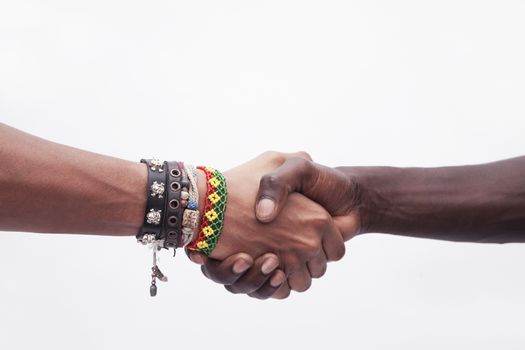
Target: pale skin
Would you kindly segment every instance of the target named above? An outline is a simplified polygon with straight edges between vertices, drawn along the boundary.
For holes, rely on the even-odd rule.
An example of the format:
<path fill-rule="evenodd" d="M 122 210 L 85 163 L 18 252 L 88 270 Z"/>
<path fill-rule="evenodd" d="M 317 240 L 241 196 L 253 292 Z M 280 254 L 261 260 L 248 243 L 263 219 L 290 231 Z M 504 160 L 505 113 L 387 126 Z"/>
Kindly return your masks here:
<path fill-rule="evenodd" d="M 145 211 L 147 174 L 145 165 L 81 150 L 41 139 L 0 123 L 0 160 L 3 165 L 0 169 L 0 231 L 15 231 L 101 235 L 135 236 L 140 229 Z M 264 174 L 277 168 L 290 157 L 307 157 L 304 153 L 292 154 L 268 152 L 238 167 L 225 172 L 229 194 L 223 232 L 218 245 L 210 257 L 219 261 L 240 252 L 259 259 L 258 269 L 268 280 L 258 288 L 267 295 L 282 298 L 288 296 L 291 290 L 302 291 L 308 289 L 312 278 L 323 274 L 328 261 L 340 259 L 344 254 L 344 242 L 340 229 L 324 208 L 300 194 L 291 194 L 278 219 L 270 225 L 259 222 L 255 217 L 254 206 L 260 179 Z M 203 173 L 198 174 L 201 212 L 206 188 Z M 244 271 L 251 263 L 237 259 L 236 271 Z M 301 227 L 301 234 L 296 233 L 297 227 Z"/>

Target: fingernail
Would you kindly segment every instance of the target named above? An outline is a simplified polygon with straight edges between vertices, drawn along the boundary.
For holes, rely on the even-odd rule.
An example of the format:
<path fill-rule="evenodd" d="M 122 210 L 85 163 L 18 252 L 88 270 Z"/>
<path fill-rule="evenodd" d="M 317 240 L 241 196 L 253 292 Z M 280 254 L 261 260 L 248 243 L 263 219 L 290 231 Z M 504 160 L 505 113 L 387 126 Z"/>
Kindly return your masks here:
<path fill-rule="evenodd" d="M 279 262 L 274 258 L 269 258 L 267 259 L 266 259 L 261 267 L 261 269 L 262 273 L 266 275 L 270 273 L 275 270 L 278 266 Z"/>
<path fill-rule="evenodd" d="M 232 269 L 235 274 L 239 274 L 247 270 L 250 266 L 245 260 L 241 259 L 237 261 L 234 264 Z"/>
<path fill-rule="evenodd" d="M 275 208 L 275 204 L 274 201 L 268 198 L 263 198 L 258 202 L 257 209 L 257 216 L 260 218 L 266 218 L 270 216 L 273 212 Z"/>
<path fill-rule="evenodd" d="M 270 279 L 270 285 L 275 288 L 275 287 L 279 287 L 280 285 L 284 283 L 285 279 L 286 278 L 284 274 L 280 273 L 279 273 L 275 275 Z"/>

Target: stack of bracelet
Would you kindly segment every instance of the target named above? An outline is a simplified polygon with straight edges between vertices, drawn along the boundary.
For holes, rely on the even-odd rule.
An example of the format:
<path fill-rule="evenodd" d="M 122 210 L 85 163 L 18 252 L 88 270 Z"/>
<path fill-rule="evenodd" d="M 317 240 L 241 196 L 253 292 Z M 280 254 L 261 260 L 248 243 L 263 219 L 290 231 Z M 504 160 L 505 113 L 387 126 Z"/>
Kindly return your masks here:
<path fill-rule="evenodd" d="M 137 236 L 138 242 L 151 247 L 153 251 L 153 263 L 151 277 L 150 295 L 154 297 L 157 293 L 156 280 L 167 281 L 167 277 L 161 272 L 157 264 L 157 252 L 163 249 L 186 247 L 209 254 L 216 245 L 223 225 L 224 212 L 226 207 L 226 183 L 221 173 L 211 168 L 205 167 L 198 167 L 206 173 L 207 189 L 204 214 L 196 241 L 194 241 L 199 219 L 198 202 L 199 196 L 197 184 L 197 170 L 194 166 L 178 162 L 163 162 L 156 159 L 142 159 L 140 163 L 146 163 L 148 170 L 147 201 L 143 225 Z"/>
<path fill-rule="evenodd" d="M 217 244 L 223 225 L 224 215 L 226 208 L 227 191 L 225 178 L 220 172 L 215 169 L 208 167 L 197 167 L 206 174 L 207 193 L 205 198 L 204 211 L 197 239 L 188 245 L 188 249 L 200 251 L 208 255 L 211 253 Z"/>

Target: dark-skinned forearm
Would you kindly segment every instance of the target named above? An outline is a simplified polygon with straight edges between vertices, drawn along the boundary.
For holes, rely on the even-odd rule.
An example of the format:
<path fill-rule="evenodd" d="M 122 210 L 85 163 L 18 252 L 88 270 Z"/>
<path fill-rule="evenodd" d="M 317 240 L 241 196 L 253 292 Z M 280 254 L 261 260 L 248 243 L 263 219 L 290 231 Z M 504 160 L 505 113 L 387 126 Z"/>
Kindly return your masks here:
<path fill-rule="evenodd" d="M 343 167 L 337 168 L 356 180 L 359 190 L 359 210 L 362 221 L 362 233 L 375 232 L 456 241 L 485 242 L 525 242 L 525 157 L 521 157 L 487 164 L 455 167 L 426 168 L 358 167 Z"/>

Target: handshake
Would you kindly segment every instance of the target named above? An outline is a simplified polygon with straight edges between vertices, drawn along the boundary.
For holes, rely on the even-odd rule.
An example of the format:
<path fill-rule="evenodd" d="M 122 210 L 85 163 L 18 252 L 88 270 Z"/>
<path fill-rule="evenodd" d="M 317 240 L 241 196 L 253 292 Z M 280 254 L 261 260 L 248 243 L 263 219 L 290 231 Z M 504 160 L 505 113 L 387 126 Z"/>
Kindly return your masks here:
<path fill-rule="evenodd" d="M 313 162 L 305 152 L 290 154 L 267 152 L 250 161 L 224 173 L 228 191 L 227 207 L 220 209 L 222 232 L 217 242 L 210 224 L 207 239 L 212 236 L 214 249 L 204 250 L 208 256 L 193 250 L 186 251 L 192 261 L 201 265 L 203 273 L 213 281 L 224 284 L 231 293 L 243 293 L 259 299 L 288 297 L 292 290 L 302 292 L 310 287 L 312 279 L 321 277 L 325 273 L 328 262 L 341 259 L 345 252 L 344 242 L 356 235 L 371 232 L 454 241 L 494 243 L 525 242 L 525 156 L 479 165 L 427 168 L 406 168 L 375 166 L 330 168 Z M 0 169 L 0 231 L 15 231 L 112 235 L 135 235 L 144 222 L 144 168 L 142 164 L 117 159 L 75 149 L 37 138 L 0 123 L 0 162 L 10 165 Z M 146 215 L 147 223 L 160 224 L 160 211 L 151 209 Z M 206 212 L 206 219 L 214 221 L 218 215 L 213 209 Z M 191 173 L 201 178 L 196 187 L 207 185 L 202 173 Z M 195 240 L 192 244 L 206 248 L 207 241 Z M 195 218 L 186 222 L 197 225 L 197 212 L 193 210 Z M 203 195 L 207 188 L 199 188 L 197 192 Z"/>
<path fill-rule="evenodd" d="M 364 167 L 347 167 L 331 168 L 314 163 L 306 153 L 286 154 L 268 151 L 251 161 L 224 173 L 229 189 L 229 196 L 222 235 L 215 250 L 208 257 L 188 250 L 190 260 L 202 265 L 202 272 L 215 282 L 222 283 L 231 293 L 244 293 L 259 299 L 288 297 L 292 291 L 303 292 L 310 287 L 312 279 L 324 276 L 328 262 L 340 260 L 345 252 L 344 242 L 356 235 L 371 232 L 454 241 L 492 243 L 525 242 L 525 156 L 480 165 L 428 168 Z"/>
<path fill-rule="evenodd" d="M 242 293 L 258 299 L 274 298 L 281 299 L 288 297 L 291 291 L 302 292 L 309 288 L 313 279 L 324 276 L 328 262 L 340 260 L 345 254 L 344 242 L 360 232 L 365 225 L 360 208 L 361 198 L 358 184 L 350 174 L 314 163 L 306 152 L 290 154 L 267 152 L 254 159 L 224 173 L 228 188 L 228 204 L 226 209 L 222 234 L 216 247 L 209 256 L 195 251 L 186 251 L 192 262 L 202 265 L 204 275 L 215 282 L 224 284 L 227 290 L 233 293 Z"/>

